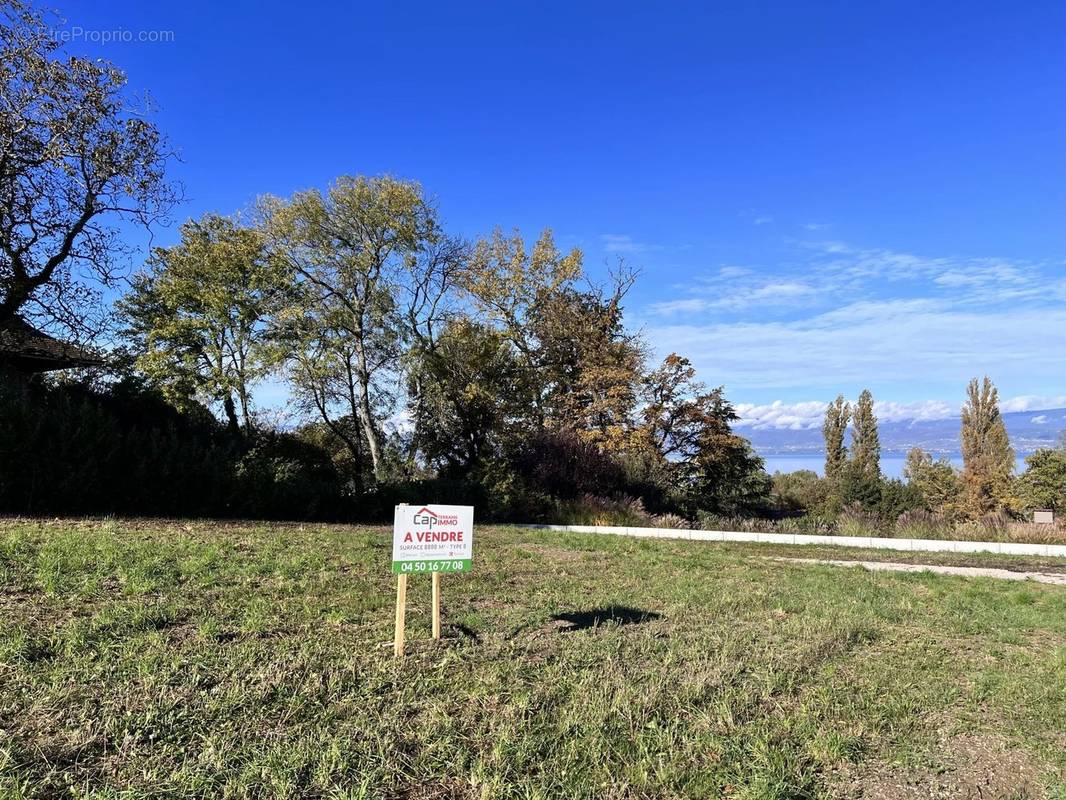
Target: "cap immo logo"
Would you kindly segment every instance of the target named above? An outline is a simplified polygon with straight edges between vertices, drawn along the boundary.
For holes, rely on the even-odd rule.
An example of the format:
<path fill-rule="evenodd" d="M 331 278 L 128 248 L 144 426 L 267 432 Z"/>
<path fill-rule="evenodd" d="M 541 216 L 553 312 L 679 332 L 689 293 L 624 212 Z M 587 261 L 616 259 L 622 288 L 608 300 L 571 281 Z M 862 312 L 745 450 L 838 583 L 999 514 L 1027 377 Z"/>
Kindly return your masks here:
<path fill-rule="evenodd" d="M 427 508 L 424 507 L 414 514 L 412 520 L 415 525 L 423 525 L 431 528 L 435 526 L 454 526 L 458 525 L 458 517 L 454 515 L 447 516 L 439 515 Z"/>

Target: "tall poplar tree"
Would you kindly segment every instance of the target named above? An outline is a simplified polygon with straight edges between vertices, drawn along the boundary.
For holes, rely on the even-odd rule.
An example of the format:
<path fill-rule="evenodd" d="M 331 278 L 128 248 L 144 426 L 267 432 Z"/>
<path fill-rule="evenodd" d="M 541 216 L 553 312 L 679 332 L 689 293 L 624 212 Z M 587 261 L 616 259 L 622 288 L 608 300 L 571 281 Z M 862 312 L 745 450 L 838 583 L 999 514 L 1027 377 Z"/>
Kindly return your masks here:
<path fill-rule="evenodd" d="M 828 480 L 835 481 L 841 478 L 847 463 L 847 449 L 844 442 L 846 431 L 851 415 L 851 408 L 842 395 L 838 395 L 835 401 L 828 405 L 823 426 L 823 433 L 825 440 L 826 457 L 825 464 L 825 475 Z"/>
<path fill-rule="evenodd" d="M 1015 458 L 998 405 L 998 391 L 986 375 L 980 384 L 976 378 L 972 379 L 967 388 L 968 397 L 961 414 L 961 442 L 964 465 L 962 476 L 964 506 L 969 515 L 976 517 L 1013 506 L 1012 487 Z"/>
<path fill-rule="evenodd" d="M 854 410 L 851 458 L 853 468 L 863 479 L 876 480 L 880 478 L 880 447 L 876 416 L 873 409 L 873 396 L 867 388 L 860 395 Z"/>
<path fill-rule="evenodd" d="M 876 417 L 873 410 L 873 398 L 869 390 L 864 390 L 853 408 L 851 457 L 845 466 L 835 491 L 843 504 L 857 504 L 868 510 L 876 509 L 881 505 L 883 484 L 879 463 L 880 449 Z"/>

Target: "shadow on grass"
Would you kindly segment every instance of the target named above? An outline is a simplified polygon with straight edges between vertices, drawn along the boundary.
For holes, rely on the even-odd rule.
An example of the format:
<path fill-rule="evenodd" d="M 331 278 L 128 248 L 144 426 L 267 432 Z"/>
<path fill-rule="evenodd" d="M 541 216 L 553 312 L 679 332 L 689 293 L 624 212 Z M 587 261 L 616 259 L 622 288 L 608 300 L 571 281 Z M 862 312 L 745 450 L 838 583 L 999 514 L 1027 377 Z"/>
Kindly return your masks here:
<path fill-rule="evenodd" d="M 555 621 L 570 623 L 559 630 L 563 632 L 571 632 L 593 628 L 611 622 L 621 625 L 639 624 L 660 619 L 662 615 L 656 612 L 647 611 L 623 606 L 611 606 L 586 611 L 556 614 L 551 618 Z"/>
<path fill-rule="evenodd" d="M 480 643 L 480 636 L 476 630 L 465 624 L 461 623 L 451 623 L 446 626 L 460 636 L 448 638 L 465 638 L 470 640 L 475 643 Z"/>

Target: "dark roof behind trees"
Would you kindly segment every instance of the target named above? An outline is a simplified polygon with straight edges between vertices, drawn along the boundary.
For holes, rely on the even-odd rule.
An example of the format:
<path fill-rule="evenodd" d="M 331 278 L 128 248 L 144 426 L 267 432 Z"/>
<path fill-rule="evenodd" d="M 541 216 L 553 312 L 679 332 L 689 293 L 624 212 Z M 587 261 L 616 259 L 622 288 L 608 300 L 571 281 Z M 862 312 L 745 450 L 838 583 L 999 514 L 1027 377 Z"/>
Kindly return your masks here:
<path fill-rule="evenodd" d="M 55 338 L 35 328 L 20 318 L 16 317 L 0 323 L 0 365 L 12 368 L 19 372 L 32 373 L 82 367 L 97 366 L 103 363 L 101 358 L 89 351 L 78 346 Z"/>

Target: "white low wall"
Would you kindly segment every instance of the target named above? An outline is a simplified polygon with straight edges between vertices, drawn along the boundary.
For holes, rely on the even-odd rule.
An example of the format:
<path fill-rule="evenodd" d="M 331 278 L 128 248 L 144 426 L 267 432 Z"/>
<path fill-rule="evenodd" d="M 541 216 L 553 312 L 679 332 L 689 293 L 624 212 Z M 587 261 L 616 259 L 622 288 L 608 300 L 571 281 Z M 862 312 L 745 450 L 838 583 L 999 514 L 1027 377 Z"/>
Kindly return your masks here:
<path fill-rule="evenodd" d="M 1001 554 L 1066 557 L 1066 545 L 1060 545 L 893 538 L 720 531 L 601 526 L 520 524 L 516 527 L 567 532 L 606 534 L 647 538 L 679 539 L 718 542 L 753 542 L 786 545 L 824 545 L 911 551 L 950 552 L 967 553 L 984 552 Z"/>

